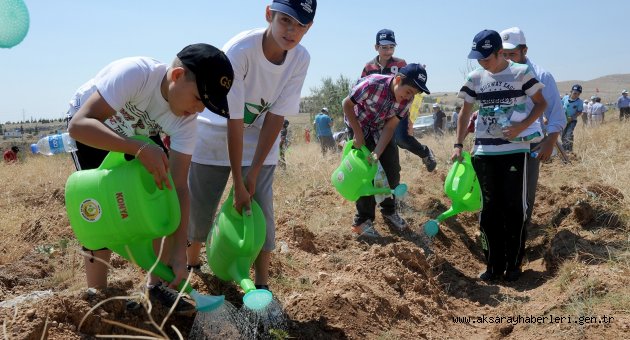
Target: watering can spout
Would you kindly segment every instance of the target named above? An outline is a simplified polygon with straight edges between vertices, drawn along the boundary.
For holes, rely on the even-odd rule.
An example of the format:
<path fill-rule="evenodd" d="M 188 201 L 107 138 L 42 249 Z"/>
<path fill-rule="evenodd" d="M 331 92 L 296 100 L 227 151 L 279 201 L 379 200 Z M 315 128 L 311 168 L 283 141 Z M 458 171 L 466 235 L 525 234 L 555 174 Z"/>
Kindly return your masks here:
<path fill-rule="evenodd" d="M 240 280 L 239 284 L 245 293 L 247 293 L 256 289 L 255 285 L 252 280 L 246 277 Z"/>

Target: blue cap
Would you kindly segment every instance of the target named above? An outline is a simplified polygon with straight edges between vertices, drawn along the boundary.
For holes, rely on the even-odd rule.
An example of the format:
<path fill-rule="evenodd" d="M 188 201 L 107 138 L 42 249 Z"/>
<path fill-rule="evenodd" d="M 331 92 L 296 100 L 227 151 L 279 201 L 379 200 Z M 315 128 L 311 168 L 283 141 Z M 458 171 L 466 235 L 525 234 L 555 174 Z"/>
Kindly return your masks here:
<path fill-rule="evenodd" d="M 306 25 L 312 22 L 314 18 L 316 10 L 317 2 L 316 0 L 273 0 L 273 1 L 270 7 L 271 10 L 283 13 L 288 15 L 295 19 L 303 25 Z"/>
<path fill-rule="evenodd" d="M 412 79 L 416 87 L 423 92 L 430 95 L 430 92 L 426 86 L 427 78 L 427 74 L 425 69 L 421 65 L 414 63 L 410 63 L 412 64 L 408 64 L 400 69 L 399 72 L 403 74 L 406 78 Z"/>
<path fill-rule="evenodd" d="M 471 51 L 468 56 L 469 59 L 483 59 L 489 57 L 493 52 L 498 50 L 502 48 L 502 41 L 501 37 L 497 31 L 491 30 L 483 30 L 476 35 L 473 40 L 472 47 Z"/>
<path fill-rule="evenodd" d="M 379 45 L 396 45 L 395 36 L 393 31 L 389 29 L 382 29 L 377 33 L 376 38 L 376 44 Z"/>

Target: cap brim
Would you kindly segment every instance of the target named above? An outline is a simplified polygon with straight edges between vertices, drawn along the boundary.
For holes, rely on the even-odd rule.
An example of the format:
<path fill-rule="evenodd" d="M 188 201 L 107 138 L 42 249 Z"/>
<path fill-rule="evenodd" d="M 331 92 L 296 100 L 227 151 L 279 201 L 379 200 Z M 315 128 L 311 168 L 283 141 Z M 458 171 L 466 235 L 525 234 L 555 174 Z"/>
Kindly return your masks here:
<path fill-rule="evenodd" d="M 427 94 L 430 94 L 430 92 L 428 88 L 424 85 L 420 83 L 415 79 L 414 80 L 414 84 L 422 91 Z"/>
<path fill-rule="evenodd" d="M 396 43 L 392 41 L 388 40 L 380 40 L 378 43 L 378 45 L 382 45 L 380 46 L 387 45 L 396 45 Z"/>
<path fill-rule="evenodd" d="M 519 46 L 508 42 L 503 42 L 502 44 L 502 48 L 505 49 L 512 50 L 510 49 L 515 49 Z"/>
<path fill-rule="evenodd" d="M 206 99 L 202 98 L 202 101 L 205 107 L 208 108 L 212 112 L 220 116 L 225 118 L 229 118 L 229 108 L 228 104 L 227 97 L 219 97 Z"/>
<path fill-rule="evenodd" d="M 305 25 L 309 24 L 308 18 L 304 17 L 301 18 L 295 10 L 287 5 L 274 2 L 270 7 L 271 10 L 280 12 L 290 16 L 294 19 L 298 21 L 300 24 Z"/>
<path fill-rule="evenodd" d="M 475 50 L 471 50 L 471 51 L 468 56 L 468 59 L 475 59 L 477 60 L 486 58 L 488 56 L 484 56 L 481 52 Z"/>

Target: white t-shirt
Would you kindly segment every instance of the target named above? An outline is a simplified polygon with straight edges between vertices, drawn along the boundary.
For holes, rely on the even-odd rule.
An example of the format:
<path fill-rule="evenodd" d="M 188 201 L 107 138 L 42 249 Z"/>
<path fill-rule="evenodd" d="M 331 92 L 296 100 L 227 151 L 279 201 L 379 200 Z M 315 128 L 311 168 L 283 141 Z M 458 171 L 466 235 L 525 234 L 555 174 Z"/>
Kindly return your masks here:
<path fill-rule="evenodd" d="M 223 50 L 231 61 L 234 71 L 234 81 L 228 96 L 229 112 L 232 119 L 244 119 L 245 125 L 244 133 L 242 166 L 251 166 L 261 130 L 267 111 L 282 116 L 291 116 L 299 114 L 300 94 L 310 61 L 310 55 L 304 47 L 299 45 L 288 51 L 282 66 L 273 64 L 263 55 L 262 42 L 265 29 L 263 28 L 243 32 L 235 36 L 224 45 Z M 227 120 L 205 109 L 198 117 L 198 137 L 192 160 L 197 163 L 211 165 L 230 166 L 227 145 Z M 277 138 L 263 165 L 277 165 L 279 149 L 279 139 Z"/>
<path fill-rule="evenodd" d="M 135 135 L 154 136 L 162 132 L 170 136 L 171 141 L 170 148 L 178 152 L 191 155 L 194 149 L 196 126 L 196 115 L 178 117 L 171 111 L 167 101 L 163 97 L 159 88 L 169 66 L 149 57 L 131 57 L 114 61 L 101 70 L 95 77 L 81 86 L 70 101 L 70 107 L 68 114 L 71 118 L 89 97 L 93 93 L 97 90 L 108 104 L 117 112 L 104 123 L 120 135 L 131 137 Z"/>

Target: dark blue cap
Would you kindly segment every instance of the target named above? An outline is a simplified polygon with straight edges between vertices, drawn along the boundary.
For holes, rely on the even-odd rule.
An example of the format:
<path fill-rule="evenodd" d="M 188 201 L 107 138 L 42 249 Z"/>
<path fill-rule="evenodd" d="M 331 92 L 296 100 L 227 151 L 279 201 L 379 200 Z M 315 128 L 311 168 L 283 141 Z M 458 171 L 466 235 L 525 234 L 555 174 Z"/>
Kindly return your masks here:
<path fill-rule="evenodd" d="M 401 68 L 399 71 L 401 73 L 406 77 L 413 80 L 413 82 L 418 89 L 427 94 L 431 94 L 426 85 L 427 79 L 427 74 L 425 69 L 420 65 L 415 63 L 411 63 Z"/>
<path fill-rule="evenodd" d="M 389 29 L 382 29 L 377 33 L 376 38 L 376 44 L 379 45 L 396 45 L 395 36 L 393 31 Z"/>
<path fill-rule="evenodd" d="M 502 41 L 501 37 L 497 31 L 491 30 L 483 30 L 476 35 L 473 40 L 472 47 L 471 51 L 468 56 L 469 59 L 483 59 L 488 57 L 495 51 L 502 48 Z"/>
<path fill-rule="evenodd" d="M 271 10 L 280 12 L 288 15 L 295 19 L 303 25 L 306 25 L 314 21 L 313 20 L 315 15 L 317 4 L 317 0 L 273 0 L 273 1 L 270 7 Z"/>

